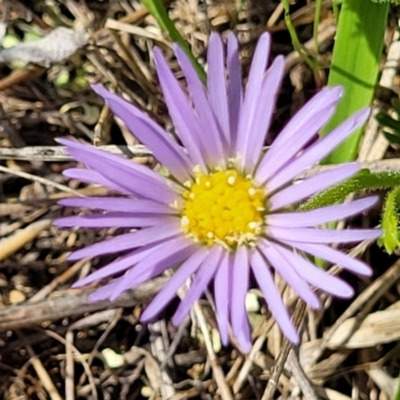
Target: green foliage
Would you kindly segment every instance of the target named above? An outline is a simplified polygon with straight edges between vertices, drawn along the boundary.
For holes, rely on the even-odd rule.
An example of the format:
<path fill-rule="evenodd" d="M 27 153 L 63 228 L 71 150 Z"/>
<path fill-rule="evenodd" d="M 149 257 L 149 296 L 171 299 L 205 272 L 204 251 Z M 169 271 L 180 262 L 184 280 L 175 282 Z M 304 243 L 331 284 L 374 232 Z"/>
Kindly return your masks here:
<path fill-rule="evenodd" d="M 396 394 L 395 395 L 394 400 L 400 400 L 400 374 L 398 380 L 398 385 Z"/>
<path fill-rule="evenodd" d="M 400 4 L 400 0 L 371 0 L 372 2 L 381 4 L 385 3 Z M 399 399 L 400 400 L 400 396 Z"/>
<path fill-rule="evenodd" d="M 309 56 L 299 40 L 297 33 L 293 24 L 290 17 L 290 5 L 289 0 L 282 0 L 285 12 L 284 17 L 287 28 L 291 38 L 292 44 L 294 48 L 302 59 L 310 68 L 313 71 L 314 77 L 318 78 L 318 66 L 316 62 Z"/>
<path fill-rule="evenodd" d="M 384 131 L 384 134 L 389 141 L 393 143 L 400 144 L 400 119 L 399 121 L 400 113 L 400 100 L 395 98 L 392 102 L 392 106 L 397 115 L 397 119 L 394 118 L 383 112 L 378 113 L 376 116 L 377 121 L 383 126 L 391 129 L 393 132 Z"/>
<path fill-rule="evenodd" d="M 375 190 L 392 188 L 400 185 L 400 173 L 396 172 L 386 172 L 372 173 L 367 169 L 363 169 L 355 176 L 327 190 L 317 194 L 299 207 L 300 210 L 305 211 L 343 202 L 349 194 L 357 194 L 365 190 Z"/>
<path fill-rule="evenodd" d="M 165 9 L 161 0 L 142 0 L 142 3 L 156 20 L 159 25 L 164 32 L 166 32 L 172 41 L 180 45 L 190 59 L 200 78 L 204 83 L 206 80 L 206 75 L 204 70 L 192 53 L 187 43 L 176 28 L 174 24 L 169 17 L 167 12 Z"/>
<path fill-rule="evenodd" d="M 382 222 L 381 224 L 384 232 L 378 243 L 385 247 L 386 251 L 390 254 L 396 249 L 400 248 L 400 238 L 398 226 L 399 226 L 400 195 L 400 187 L 397 187 L 389 193 L 385 201 L 382 217 Z"/>
<path fill-rule="evenodd" d="M 323 130 L 323 134 L 326 134 L 361 108 L 370 105 L 375 89 L 379 70 L 379 66 L 388 14 L 388 4 L 376 4 L 369 0 L 344 0 L 340 13 L 339 20 L 328 83 L 329 86 L 342 85 L 346 91 L 343 98 L 339 104 L 335 115 Z M 326 159 L 326 163 L 341 163 L 355 159 L 362 133 L 362 129 L 358 129 L 349 139 L 340 146 Z"/>

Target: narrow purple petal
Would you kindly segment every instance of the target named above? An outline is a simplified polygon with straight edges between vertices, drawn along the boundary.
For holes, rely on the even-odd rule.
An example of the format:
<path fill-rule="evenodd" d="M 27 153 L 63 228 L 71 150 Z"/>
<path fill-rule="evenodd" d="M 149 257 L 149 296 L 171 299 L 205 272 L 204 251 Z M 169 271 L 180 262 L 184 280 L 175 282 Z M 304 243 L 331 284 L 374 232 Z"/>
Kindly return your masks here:
<path fill-rule="evenodd" d="M 242 155 L 246 155 L 250 150 L 248 141 L 249 139 L 248 124 L 253 121 L 260 95 L 262 84 L 266 69 L 270 48 L 270 34 L 263 34 L 259 40 L 253 57 L 243 103 L 241 109 L 239 120 L 236 148 L 236 152 Z"/>
<path fill-rule="evenodd" d="M 317 309 L 320 307 L 320 303 L 319 299 L 306 282 L 300 277 L 296 271 L 295 266 L 292 265 L 283 257 L 266 241 L 259 241 L 259 249 L 274 268 L 288 284 L 310 307 Z"/>
<path fill-rule="evenodd" d="M 97 302 L 107 300 L 109 299 L 113 291 L 117 286 L 122 279 L 123 281 L 123 277 L 121 277 L 99 288 L 89 295 L 88 300 L 91 302 Z"/>
<path fill-rule="evenodd" d="M 176 294 L 178 290 L 192 274 L 196 272 L 196 271 L 203 262 L 209 252 L 209 249 L 203 247 L 197 251 L 192 255 L 176 270 L 171 278 L 154 298 L 141 315 L 141 321 L 146 322 L 153 319 L 163 310 Z"/>
<path fill-rule="evenodd" d="M 360 168 L 359 163 L 348 163 L 320 173 L 312 177 L 306 179 L 298 183 L 293 184 L 279 191 L 269 199 L 269 209 L 271 213 L 286 206 L 294 204 L 311 196 L 319 192 L 335 185 L 349 178 L 359 171 Z"/>
<path fill-rule="evenodd" d="M 236 144 L 237 138 L 237 131 L 243 98 L 242 77 L 241 66 L 239 58 L 238 42 L 236 36 L 231 32 L 229 32 L 227 40 L 227 62 L 228 78 L 227 91 L 228 101 L 230 133 L 230 138 L 231 148 L 232 150 L 232 144 Z"/>
<path fill-rule="evenodd" d="M 366 108 L 359 111 L 322 139 L 318 141 L 307 149 L 301 155 L 291 162 L 275 175 L 272 178 L 268 183 L 268 187 L 270 191 L 275 190 L 290 181 L 294 177 L 298 175 L 307 168 L 313 165 L 331 152 L 335 148 L 352 134 L 354 130 L 363 124 L 367 119 L 370 113 L 370 109 Z"/>
<path fill-rule="evenodd" d="M 251 338 L 247 312 L 245 305 L 245 301 L 249 286 L 249 256 L 247 248 L 243 246 L 238 246 L 235 255 L 232 272 L 231 302 L 230 306 L 232 329 L 234 335 L 237 339 L 241 349 L 244 353 L 248 353 L 251 348 Z"/>
<path fill-rule="evenodd" d="M 291 212 L 272 215 L 268 215 L 267 220 L 268 225 L 290 228 L 298 228 L 319 225 L 334 221 L 342 220 L 346 218 L 362 212 L 376 204 L 379 198 L 378 195 L 366 198 L 357 200 L 349 203 L 330 206 L 304 212 Z"/>
<path fill-rule="evenodd" d="M 268 70 L 262 82 L 262 85 L 258 100 L 254 110 L 253 119 L 248 121 L 242 129 L 247 129 L 246 142 L 243 149 L 237 149 L 242 155 L 242 167 L 249 173 L 253 173 L 254 168 L 258 163 L 261 155 L 262 149 L 271 121 L 275 105 L 276 98 L 280 87 L 284 72 L 284 56 L 278 56 L 273 62 L 271 66 Z"/>
<path fill-rule="evenodd" d="M 63 175 L 69 178 L 92 184 L 96 184 L 104 187 L 124 193 L 127 191 L 124 188 L 106 179 L 102 175 L 95 171 L 90 169 L 84 168 L 71 168 L 63 171 Z"/>
<path fill-rule="evenodd" d="M 366 264 L 361 261 L 330 247 L 319 244 L 313 244 L 296 242 L 284 241 L 288 244 L 300 250 L 308 253 L 316 257 L 319 257 L 325 260 L 334 264 L 337 264 L 343 268 L 348 270 L 354 273 L 366 276 L 372 276 L 372 269 Z"/>
<path fill-rule="evenodd" d="M 307 282 L 317 288 L 337 297 L 346 298 L 352 297 L 354 294 L 353 288 L 341 279 L 329 274 L 308 261 L 301 256 L 273 243 L 269 243 L 273 248 L 292 265 L 298 275 Z"/>
<path fill-rule="evenodd" d="M 69 154 L 78 160 L 82 161 L 91 168 L 96 170 L 102 174 L 105 178 L 114 182 L 125 189 L 129 193 L 141 197 L 145 197 L 150 199 L 168 204 L 172 204 L 177 199 L 177 195 L 172 189 L 167 186 L 165 182 L 153 179 L 143 174 L 135 168 L 138 165 L 131 163 L 135 167 L 129 168 L 114 161 L 101 158 L 101 152 L 99 156 L 87 154 L 86 150 L 71 148 L 68 149 Z"/>
<path fill-rule="evenodd" d="M 91 274 L 75 283 L 72 287 L 75 288 L 79 288 L 87 285 L 104 278 L 113 276 L 118 274 L 126 270 L 148 256 L 154 251 L 160 248 L 165 243 L 161 243 L 161 244 L 145 246 L 138 249 L 120 258 L 92 273 Z"/>
<path fill-rule="evenodd" d="M 169 170 L 173 176 L 182 182 L 190 179 L 190 172 L 194 166 L 189 159 L 175 141 L 158 125 L 144 113 L 139 110 L 128 102 L 99 85 L 92 85 L 92 89 L 105 100 L 111 109 L 118 117 L 122 119 L 130 131 L 145 145 L 151 150 L 157 160 Z"/>
<path fill-rule="evenodd" d="M 289 229 L 291 228 L 273 227 L 268 227 L 268 235 L 273 238 L 285 242 L 286 240 L 307 243 L 348 243 L 377 239 L 382 233 L 382 231 L 378 229 L 356 229 L 336 230 L 305 228 Z"/>
<path fill-rule="evenodd" d="M 212 246 L 207 256 L 199 268 L 193 281 L 184 298 L 179 305 L 172 319 L 172 323 L 176 326 L 179 325 L 186 316 L 193 305 L 200 297 L 204 292 L 219 266 L 223 250 L 221 246 Z"/>
<path fill-rule="evenodd" d="M 343 91 L 341 87 L 324 88 L 308 102 L 296 114 L 288 123 L 275 140 L 269 151 L 264 156 L 256 173 L 256 179 L 261 182 L 273 177 L 276 172 L 306 144 L 325 123 L 334 112 L 335 105 L 341 97 Z M 298 144 L 299 140 L 303 143 L 300 147 Z M 290 153 L 286 153 L 286 149 L 290 149 Z"/>
<path fill-rule="evenodd" d="M 98 157 L 105 161 L 110 161 L 123 167 L 130 169 L 147 177 L 152 180 L 155 180 L 160 182 L 164 182 L 164 178 L 159 175 L 149 168 L 139 164 L 133 162 L 121 156 L 102 150 L 91 145 L 73 140 L 62 138 L 57 138 L 56 141 L 65 146 L 70 150 L 73 149 L 80 150 L 86 154 L 87 158 Z M 101 174 L 102 170 L 98 171 Z"/>
<path fill-rule="evenodd" d="M 320 115 L 312 119 L 306 121 L 301 127 L 301 134 L 279 146 L 274 143 L 264 156 L 256 173 L 256 179 L 259 180 L 264 179 L 267 183 L 270 190 L 274 187 L 270 183 L 281 169 L 285 170 L 285 167 L 292 159 L 296 157 L 299 152 L 304 149 L 309 142 L 314 138 L 315 138 L 319 130 L 333 115 L 335 111 L 335 106 L 330 106 L 323 109 L 319 109 Z"/>
<path fill-rule="evenodd" d="M 160 263 L 151 264 L 148 258 L 155 259 L 154 255 L 158 253 L 158 250 L 165 251 L 165 243 L 156 246 L 151 247 L 144 251 L 140 249 L 132 256 L 130 256 L 132 261 L 136 257 L 135 262 L 142 260 L 144 261 L 139 263 L 125 275 L 121 276 L 110 283 L 93 292 L 89 297 L 89 301 L 99 301 L 107 299 L 113 301 L 126 290 L 134 288 L 134 287 L 160 273 L 174 264 L 174 260 L 178 263 L 187 257 L 195 250 L 183 247 L 174 255 L 170 250 L 169 254 L 164 253 L 166 264 Z M 118 261 L 103 268 L 97 272 L 107 269 L 113 266 L 116 268 Z M 77 283 L 75 287 L 81 286 L 84 280 Z M 140 252 L 142 257 L 138 260 L 138 255 Z M 122 271 L 121 262 L 118 266 Z M 167 247 L 174 243 L 170 242 Z M 127 262 L 129 257 L 125 257 Z M 93 274 L 86 278 L 90 278 Z"/>
<path fill-rule="evenodd" d="M 258 251 L 253 251 L 250 260 L 252 270 L 255 278 L 263 294 L 269 309 L 283 333 L 292 343 L 297 344 L 299 343 L 299 336 L 296 329 L 293 324 L 287 309 L 283 303 L 281 295 L 274 282 L 273 276 L 270 271 L 270 267 L 265 259 L 260 254 Z"/>
<path fill-rule="evenodd" d="M 159 80 L 170 115 L 176 129 L 176 132 L 186 149 L 192 162 L 196 165 L 200 166 L 203 172 L 207 171 L 205 161 L 203 155 L 207 149 L 202 147 L 200 139 L 201 134 L 197 117 L 194 113 L 193 109 L 190 104 L 178 81 L 174 76 L 160 50 L 156 47 L 153 52 L 156 67 Z"/>
<path fill-rule="evenodd" d="M 209 40 L 207 59 L 208 66 L 207 81 L 207 88 L 210 104 L 216 118 L 225 136 L 225 139 L 228 144 L 232 143 L 229 130 L 229 120 L 226 81 L 224 59 L 224 47 L 220 36 L 216 33 L 212 33 Z"/>
<path fill-rule="evenodd" d="M 185 76 L 191 95 L 192 101 L 194 105 L 196 113 L 199 116 L 198 121 L 201 130 L 201 134 L 199 138 L 202 144 L 202 148 L 207 150 L 206 151 L 207 164 L 223 167 L 227 156 L 225 149 L 227 146 L 223 139 L 223 134 L 213 113 L 209 102 L 206 95 L 205 89 L 197 74 L 191 62 L 185 53 L 177 44 L 174 48 L 177 59 Z M 209 146 L 211 142 L 213 145 Z"/>
<path fill-rule="evenodd" d="M 59 200 L 57 204 L 70 207 L 79 207 L 91 209 L 95 209 L 107 211 L 111 211 L 133 213 L 156 214 L 179 214 L 178 210 L 167 205 L 151 200 L 111 197 L 96 197 L 84 198 L 78 197 L 80 198 L 67 198 Z"/>
<path fill-rule="evenodd" d="M 298 135 L 302 133 L 300 129 L 307 121 L 318 117 L 321 110 L 334 105 L 338 103 L 343 94 L 343 89 L 340 85 L 335 87 L 325 87 L 320 92 L 315 95 L 291 118 L 289 122 L 274 141 L 274 144 L 282 146 L 290 140 L 295 140 Z"/>
<path fill-rule="evenodd" d="M 219 267 L 216 273 L 214 281 L 214 296 L 215 300 L 216 316 L 220 334 L 221 342 L 225 345 L 227 345 L 229 341 L 228 329 L 229 321 L 229 301 L 230 261 L 230 257 L 228 253 L 224 253 L 223 258 Z"/>
<path fill-rule="evenodd" d="M 148 215 L 143 214 L 139 215 L 134 215 L 127 213 L 105 213 L 103 214 L 88 215 L 65 217 L 57 219 L 52 223 L 56 226 L 61 227 L 74 227 L 97 228 L 109 228 L 113 227 L 122 228 L 133 228 L 148 227 L 158 225 L 162 225 L 169 222 L 173 222 L 176 218 L 171 217 Z"/>
<path fill-rule="evenodd" d="M 132 268 L 128 272 L 118 286 L 114 290 L 109 300 L 114 300 L 120 296 L 123 292 L 140 284 L 160 274 L 167 269 L 171 268 L 179 264 L 191 256 L 196 250 L 196 248 L 191 240 L 189 240 L 184 237 L 179 237 L 163 243 L 152 251 L 147 258 L 141 260 Z"/>
<path fill-rule="evenodd" d="M 151 244 L 183 234 L 182 233 L 178 219 L 176 222 L 171 224 L 165 223 L 162 227 L 158 226 L 143 229 L 133 232 L 123 234 L 108 240 L 97 243 L 79 250 L 75 251 L 69 255 L 68 260 L 77 260 L 88 257 L 94 257 L 107 254 L 116 253 Z"/>

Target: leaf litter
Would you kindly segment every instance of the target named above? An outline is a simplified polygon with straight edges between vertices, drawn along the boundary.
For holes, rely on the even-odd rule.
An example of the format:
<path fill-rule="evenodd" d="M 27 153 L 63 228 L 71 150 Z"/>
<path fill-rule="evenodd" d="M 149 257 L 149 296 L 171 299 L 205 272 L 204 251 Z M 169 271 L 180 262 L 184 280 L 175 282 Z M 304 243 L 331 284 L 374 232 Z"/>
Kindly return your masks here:
<path fill-rule="evenodd" d="M 234 347 L 220 348 L 212 306 L 206 297 L 180 328 L 174 328 L 169 320 L 173 310 L 166 309 L 164 320 L 145 326 L 139 323 L 140 312 L 151 296 L 159 290 L 169 277 L 160 277 L 123 296 L 115 302 L 88 303 L 87 298 L 93 288 L 70 290 L 71 283 L 110 260 L 104 259 L 86 260 L 72 265 L 65 260 L 69 251 L 112 236 L 116 230 L 58 230 L 48 222 L 66 212 L 56 205 L 56 199 L 74 195 L 105 195 L 104 189 L 64 179 L 60 172 L 74 164 L 62 156 L 53 139 L 67 136 L 98 143 L 137 162 L 158 168 L 153 159 L 127 132 L 121 121 L 115 120 L 89 88 L 88 81 L 108 84 L 172 131 L 172 127 L 156 82 L 151 50 L 154 45 L 160 46 L 169 54 L 171 67 L 178 71 L 170 49 L 171 44 L 141 5 L 134 1 L 108 2 L 71 0 L 62 2 L 5 1 L 0 6 L 0 13 L 8 17 L 1 26 L 3 35 L 14 34 L 20 38 L 20 44 L 0 51 L 0 84 L 2 103 L 0 141 L 0 269 L 0 399 L 187 399 L 301 399 L 349 399 L 356 394 L 361 399 L 391 399 L 395 390 L 399 368 L 398 322 L 399 270 L 396 252 L 390 257 L 368 243 L 347 250 L 353 255 L 367 257 L 374 270 L 374 276 L 363 281 L 353 281 L 357 294 L 351 302 L 339 302 L 323 296 L 324 308 L 316 313 L 305 309 L 290 292 L 285 292 L 286 301 L 295 311 L 297 321 L 303 328 L 303 342 L 299 349 L 291 349 L 275 326 L 257 291 L 251 293 L 260 306 L 252 307 L 249 315 L 253 328 L 253 349 L 245 358 Z M 256 40 L 266 25 L 273 34 L 274 52 L 286 54 L 288 69 L 271 132 L 272 137 L 316 89 L 310 71 L 293 52 L 284 24 L 279 2 L 250 2 L 237 12 L 235 2 L 229 0 L 204 2 L 176 0 L 169 14 L 202 63 L 210 29 L 224 32 L 233 28 L 239 35 L 243 68 L 247 72 Z M 321 62 L 330 55 L 334 32 L 334 20 L 330 3 L 324 2 L 321 24 L 320 54 L 313 49 L 310 33 L 313 11 L 303 2 L 299 2 L 292 18 L 300 39 Z M 34 28 L 42 31 L 44 38 L 28 42 L 23 39 Z M 373 226 L 380 220 L 372 214 L 355 223 Z M 98 117 L 93 121 L 84 117 L 86 107 L 96 107 Z M 393 147 L 387 151 L 391 157 L 398 155 Z M 18 68 L 10 61 L 25 61 Z M 393 28 L 388 27 L 388 37 L 393 37 Z M 332 273 L 341 273 L 338 267 L 332 267 Z M 372 141 L 371 153 L 379 143 Z M 23 160 L 14 155 L 27 154 Z"/>

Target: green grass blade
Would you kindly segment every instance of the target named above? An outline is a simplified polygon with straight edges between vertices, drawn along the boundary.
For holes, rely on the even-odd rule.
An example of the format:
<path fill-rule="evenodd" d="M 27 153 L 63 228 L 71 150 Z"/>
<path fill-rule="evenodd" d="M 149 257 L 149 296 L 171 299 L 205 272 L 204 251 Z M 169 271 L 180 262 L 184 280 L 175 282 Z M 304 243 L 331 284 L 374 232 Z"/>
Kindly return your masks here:
<path fill-rule="evenodd" d="M 318 83 L 319 78 L 318 71 L 319 67 L 317 63 L 310 57 L 298 38 L 296 30 L 291 20 L 290 13 L 290 5 L 289 0 L 283 0 L 283 4 L 285 12 L 284 17 L 285 23 L 291 38 L 292 44 L 294 48 L 297 52 L 301 58 L 309 67 L 313 72 L 315 78 Z"/>
<path fill-rule="evenodd" d="M 185 52 L 190 59 L 199 76 L 201 80 L 205 83 L 206 79 L 206 75 L 204 70 L 192 53 L 189 46 L 176 28 L 174 24 L 169 17 L 167 12 L 163 5 L 162 0 L 141 0 L 142 3 L 153 17 L 154 17 L 161 28 L 165 33 L 167 33 L 171 40 L 179 45 Z"/>
<path fill-rule="evenodd" d="M 377 4 L 369 0 L 345 0 L 341 9 L 331 68 L 328 81 L 328 86 L 343 85 L 345 92 L 343 98 L 339 104 L 335 115 L 323 130 L 322 135 L 326 134 L 362 107 L 369 106 L 372 100 L 379 71 L 379 66 L 388 14 L 388 4 Z M 340 163 L 355 160 L 363 129 L 359 129 L 345 142 L 326 158 L 325 163 Z"/>
<path fill-rule="evenodd" d="M 393 400 L 400 400 L 400 376 L 399 374 L 398 382 L 398 386 L 397 391 Z"/>

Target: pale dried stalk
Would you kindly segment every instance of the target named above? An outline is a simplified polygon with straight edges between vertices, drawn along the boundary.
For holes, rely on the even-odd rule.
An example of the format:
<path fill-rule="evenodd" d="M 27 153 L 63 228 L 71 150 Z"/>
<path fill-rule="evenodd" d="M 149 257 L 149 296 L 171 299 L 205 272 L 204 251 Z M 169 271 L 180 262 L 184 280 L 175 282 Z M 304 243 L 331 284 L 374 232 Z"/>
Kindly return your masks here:
<path fill-rule="evenodd" d="M 62 398 L 58 392 L 50 376 L 40 360 L 33 351 L 33 350 L 29 344 L 26 348 L 31 358 L 30 362 L 35 371 L 38 376 L 40 381 L 52 400 L 62 400 Z"/>
<path fill-rule="evenodd" d="M 0 147 L 0 159 L 10 160 L 33 161 L 44 161 L 53 162 L 74 161 L 75 159 L 68 154 L 66 147 L 62 146 L 27 146 L 22 148 L 16 148 Z M 122 155 L 127 155 L 130 157 L 144 157 L 151 156 L 151 152 L 142 145 L 123 146 L 111 145 L 98 146 L 99 149 L 107 151 L 113 154 Z"/>
<path fill-rule="evenodd" d="M 33 304 L 25 303 L 19 305 L 0 308 L 0 332 L 10 330 L 26 328 L 46 322 L 68 317 L 75 316 L 102 310 L 123 307 L 131 307 L 135 305 L 143 303 L 153 297 L 166 283 L 169 279 L 159 277 L 139 286 L 135 289 L 122 294 L 118 299 L 112 302 L 107 300 L 93 303 L 88 301 L 88 297 L 93 291 L 93 289 L 77 290 L 71 290 L 65 291 L 55 297 L 38 302 Z"/>
<path fill-rule="evenodd" d="M 194 307 L 194 311 L 199 324 L 200 329 L 204 338 L 210 364 L 213 371 L 214 378 L 219 389 L 220 395 L 222 400 L 234 400 L 230 390 L 228 386 L 223 372 L 221 367 L 218 363 L 217 358 L 213 349 L 212 342 L 209 333 L 206 321 L 202 311 L 198 303 L 195 303 Z"/>
<path fill-rule="evenodd" d="M 81 194 L 67 186 L 60 184 L 57 183 L 41 177 L 24 172 L 15 170 L 2 166 L 0 166 L 0 172 L 2 172 L 10 174 L 17 176 L 43 184 L 43 185 L 55 187 L 61 191 L 71 193 L 77 196 L 81 196 Z"/>
<path fill-rule="evenodd" d="M 4 239 L 0 241 L 0 261 L 4 260 L 16 252 L 28 243 L 36 238 L 42 232 L 50 227 L 52 222 L 50 219 L 45 219 L 34 222 L 23 229 L 18 231 L 9 237 Z"/>

